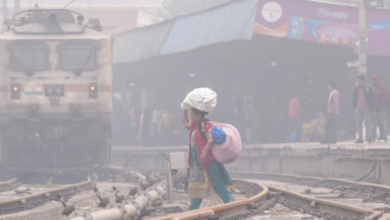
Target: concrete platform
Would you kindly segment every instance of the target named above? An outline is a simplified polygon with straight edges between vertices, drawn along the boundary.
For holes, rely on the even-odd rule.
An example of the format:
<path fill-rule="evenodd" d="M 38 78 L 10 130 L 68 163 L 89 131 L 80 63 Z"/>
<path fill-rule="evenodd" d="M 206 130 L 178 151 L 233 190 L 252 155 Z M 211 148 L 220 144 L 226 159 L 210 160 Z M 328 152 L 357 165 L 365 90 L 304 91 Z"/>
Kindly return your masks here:
<path fill-rule="evenodd" d="M 365 181 L 380 181 L 381 183 L 390 184 L 390 144 L 365 144 L 343 143 L 335 145 L 322 145 L 315 143 L 306 143 L 288 144 L 284 143 L 282 144 L 248 145 L 243 145 L 243 150 L 239 158 L 231 164 L 226 165 L 229 170 L 236 171 L 250 171 L 270 173 L 282 173 L 299 175 L 342 178 L 356 180 L 367 175 L 372 169 L 373 171 Z M 143 169 L 165 169 L 168 165 L 163 155 L 172 152 L 185 152 L 189 150 L 187 146 L 179 147 L 113 147 L 112 154 L 113 162 L 117 165 L 123 166 L 126 160 L 130 159 L 134 168 Z"/>

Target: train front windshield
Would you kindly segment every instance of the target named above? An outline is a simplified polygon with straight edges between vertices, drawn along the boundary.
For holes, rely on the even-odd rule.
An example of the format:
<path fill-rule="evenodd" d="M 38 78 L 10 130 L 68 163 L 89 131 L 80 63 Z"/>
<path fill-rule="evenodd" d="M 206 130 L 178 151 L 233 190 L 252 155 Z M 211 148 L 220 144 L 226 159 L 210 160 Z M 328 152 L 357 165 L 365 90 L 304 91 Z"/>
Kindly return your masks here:
<path fill-rule="evenodd" d="M 10 44 L 10 57 L 11 55 L 10 64 L 14 71 L 45 71 L 48 67 L 48 48 L 45 43 L 41 42 L 14 42 Z"/>
<path fill-rule="evenodd" d="M 60 69 L 65 70 L 72 71 L 93 70 L 97 68 L 98 64 L 97 56 L 97 52 L 98 46 L 94 41 L 84 41 L 80 42 L 74 41 L 69 42 L 64 42 L 59 45 L 59 60 L 58 65 Z"/>

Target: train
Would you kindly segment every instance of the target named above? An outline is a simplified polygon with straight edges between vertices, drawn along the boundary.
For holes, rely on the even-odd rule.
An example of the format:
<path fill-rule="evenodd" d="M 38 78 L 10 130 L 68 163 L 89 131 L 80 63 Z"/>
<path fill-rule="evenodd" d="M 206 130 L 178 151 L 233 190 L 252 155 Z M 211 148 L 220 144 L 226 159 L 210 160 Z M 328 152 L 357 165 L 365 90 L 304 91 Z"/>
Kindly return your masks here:
<path fill-rule="evenodd" d="M 15 14 L 12 19 L 4 21 L 2 34 L 0 36 L 0 141 L 1 149 L 0 154 L 1 164 L 18 174 L 29 173 L 84 173 L 89 172 L 97 165 L 103 165 L 109 163 L 110 155 L 111 119 L 113 107 L 113 99 L 112 86 L 113 79 L 112 60 L 112 37 L 101 32 L 100 20 L 96 19 L 91 19 L 86 23 L 82 14 L 66 9 L 29 9 Z"/>

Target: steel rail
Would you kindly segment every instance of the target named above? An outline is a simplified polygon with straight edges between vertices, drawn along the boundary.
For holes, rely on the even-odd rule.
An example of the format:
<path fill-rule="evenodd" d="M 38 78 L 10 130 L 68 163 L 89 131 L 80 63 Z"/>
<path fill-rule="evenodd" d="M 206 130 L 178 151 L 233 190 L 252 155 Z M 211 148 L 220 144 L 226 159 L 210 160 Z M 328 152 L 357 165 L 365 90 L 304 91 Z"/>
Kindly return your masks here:
<path fill-rule="evenodd" d="M 342 184 L 355 186 L 372 188 L 376 190 L 375 193 L 381 193 L 390 192 L 390 186 L 378 184 L 363 182 L 358 182 L 351 180 L 342 179 L 334 178 L 326 178 L 307 176 L 302 176 L 290 174 L 276 173 L 265 173 L 261 172 L 243 171 L 228 171 L 234 177 L 246 179 L 271 180 L 281 181 L 282 178 L 294 179 L 298 183 L 302 180 L 312 181 L 314 183 L 321 183 L 330 182 Z M 162 173 L 166 170 L 160 169 L 154 169 Z M 263 177 L 268 177 L 274 177 L 272 178 L 260 178 Z"/>
<path fill-rule="evenodd" d="M 358 182 L 349 180 L 334 178 L 322 178 L 318 177 L 302 176 L 289 174 L 273 173 L 251 172 L 229 172 L 230 174 L 240 176 L 244 176 L 250 178 L 262 180 L 263 179 L 274 180 L 283 182 L 284 181 L 280 179 L 286 178 L 289 179 L 293 179 L 295 183 L 298 183 L 303 180 L 309 181 L 313 183 L 319 184 L 328 182 L 331 183 L 361 187 L 365 187 L 374 189 L 376 194 L 386 193 L 390 192 L 390 186 L 378 184 L 362 182 Z M 272 177 L 270 178 L 260 178 L 262 177 Z"/>
<path fill-rule="evenodd" d="M 13 188 L 14 186 L 18 185 L 17 183 L 18 179 L 17 178 L 13 178 L 13 179 L 7 181 L 1 182 L 0 183 L 0 192 L 8 190 Z"/>
<path fill-rule="evenodd" d="M 204 208 L 173 215 L 152 219 L 153 220 L 185 220 L 206 219 L 212 215 L 216 215 L 220 218 L 228 217 L 232 215 L 244 212 L 247 210 L 247 205 L 253 203 L 260 205 L 264 202 L 267 196 L 270 191 L 275 191 L 279 193 L 288 200 L 294 203 L 302 206 L 309 207 L 314 210 L 319 210 L 349 219 L 363 219 L 367 217 L 370 219 L 377 219 L 390 220 L 389 216 L 382 216 L 382 212 L 370 209 L 358 207 L 341 203 L 312 197 L 273 186 L 271 186 L 254 183 L 252 184 L 256 185 L 264 190 L 261 193 L 249 199 L 242 201 L 211 207 Z M 327 179 L 333 181 L 338 181 L 346 183 L 354 183 L 366 186 L 374 186 L 384 190 L 388 187 L 374 184 L 358 183 L 352 181 L 335 179 Z M 323 179 L 314 177 L 308 179 L 319 181 L 323 181 Z M 282 174 L 281 176 L 295 177 L 297 178 L 300 176 L 294 176 Z M 250 173 L 254 175 L 259 173 Z M 245 180 L 238 180 L 243 181 Z"/>
<path fill-rule="evenodd" d="M 390 193 L 390 186 L 363 182 L 358 182 L 349 180 L 334 178 L 325 178 L 305 176 L 294 175 L 290 174 L 274 173 L 250 172 L 229 172 L 232 174 L 249 177 L 255 179 L 266 179 L 271 180 L 282 181 L 286 179 L 291 179 L 294 183 L 298 184 L 302 181 L 308 181 L 316 184 L 329 183 L 333 183 L 337 185 L 342 185 L 358 187 L 364 188 L 364 187 L 373 189 L 373 193 L 377 194 Z M 384 214 L 378 211 L 374 211 L 369 218 L 370 219 L 390 220 L 390 214 Z M 262 177 L 269 177 L 267 178 L 260 178 Z"/>
<path fill-rule="evenodd" d="M 251 172 L 230 172 L 230 174 L 251 179 L 264 179 L 282 181 L 288 179 L 297 184 L 302 181 L 306 181 L 314 184 L 331 183 L 338 185 L 372 188 L 375 194 L 387 193 L 390 192 L 390 186 L 388 186 L 377 184 L 353 181 L 349 180 L 333 178 L 325 178 L 305 176 L 291 175 L 290 174 Z M 309 197 L 305 198 L 306 196 L 302 194 L 290 192 L 291 193 L 283 192 L 289 199 L 296 200 L 301 204 L 309 207 L 327 210 L 331 210 L 340 215 L 345 217 L 352 216 L 360 218 L 367 217 L 370 219 L 377 219 L 390 220 L 390 215 L 388 214 L 382 215 L 381 212 L 335 202 Z M 152 220 L 168 220 L 172 219 L 179 220 L 187 220 L 198 219 L 200 215 L 204 218 L 206 218 L 204 213 L 211 215 L 210 209 L 211 211 L 220 217 L 228 216 L 240 212 L 235 210 L 234 203 L 228 204 L 196 210 L 154 219 Z M 275 186 L 273 190 L 279 191 Z M 269 177 L 267 178 L 260 178 L 262 177 Z M 245 211 L 243 208 L 241 212 Z M 300 196 L 293 196 L 298 195 Z"/>
<path fill-rule="evenodd" d="M 245 183 L 250 184 L 262 190 L 260 193 L 248 199 L 241 201 L 234 202 L 226 204 L 194 210 L 173 215 L 152 219 L 153 220 L 169 220 L 173 219 L 182 220 L 193 220 L 198 219 L 200 214 L 204 219 L 207 212 L 210 216 L 212 213 L 219 216 L 220 218 L 232 215 L 238 213 L 243 212 L 247 210 L 249 204 L 261 205 L 266 201 L 269 190 L 267 186 L 249 181 L 243 180 L 234 180 L 237 182 L 241 182 Z"/>
<path fill-rule="evenodd" d="M 363 219 L 368 216 L 370 219 L 378 219 L 383 214 L 379 211 L 377 211 L 350 205 L 338 202 L 321 199 L 316 198 L 304 195 L 303 194 L 291 191 L 274 186 L 269 186 L 268 184 L 269 189 L 280 193 L 289 200 L 295 203 L 303 206 L 310 207 L 314 209 L 325 210 L 328 212 L 331 210 L 331 213 L 336 215 L 341 216 L 347 219 Z"/>
<path fill-rule="evenodd" d="M 24 205 L 26 210 L 34 206 L 30 204 L 36 204 L 41 205 L 46 203 L 46 202 L 51 200 L 53 194 L 60 194 L 64 196 L 69 196 L 73 195 L 81 190 L 87 190 L 93 188 L 94 184 L 91 178 L 88 177 L 87 181 L 80 183 L 66 186 L 48 190 L 31 195 L 3 201 L 0 201 L 0 213 L 5 214 L 14 213 L 19 211 L 23 211 L 25 208 L 18 208 Z"/>
<path fill-rule="evenodd" d="M 172 220 L 186 220 L 199 219 L 203 219 L 208 218 L 213 215 L 215 214 L 213 210 L 209 209 L 211 210 L 198 211 L 200 212 L 192 213 L 188 214 L 172 218 Z"/>
<path fill-rule="evenodd" d="M 384 213 L 386 214 L 384 214 L 378 219 L 381 220 L 390 220 L 390 214 Z"/>

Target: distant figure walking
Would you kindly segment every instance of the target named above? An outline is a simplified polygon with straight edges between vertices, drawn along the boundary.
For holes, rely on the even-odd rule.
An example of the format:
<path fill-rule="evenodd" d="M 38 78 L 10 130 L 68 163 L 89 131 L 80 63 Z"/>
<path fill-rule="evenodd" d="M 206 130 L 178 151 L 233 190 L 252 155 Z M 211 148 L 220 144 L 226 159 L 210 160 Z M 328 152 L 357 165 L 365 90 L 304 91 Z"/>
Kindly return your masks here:
<path fill-rule="evenodd" d="M 168 146 L 169 146 L 172 144 L 172 140 L 174 132 L 174 117 L 172 113 L 168 110 L 166 110 L 162 116 L 160 121 L 159 128 L 159 133 L 161 134 L 162 138 L 162 143 Z"/>
<path fill-rule="evenodd" d="M 328 84 L 328 88 L 330 91 L 330 93 L 328 101 L 328 106 L 326 118 L 325 131 L 325 137 L 324 144 L 333 144 L 337 143 L 337 118 L 339 114 L 339 105 L 340 93 L 336 90 L 337 84 L 334 80 L 330 80 Z"/>
<path fill-rule="evenodd" d="M 294 97 L 290 99 L 289 104 L 289 129 L 288 140 L 292 142 L 297 142 L 299 139 L 301 132 L 302 128 L 299 116 L 300 116 L 300 106 L 299 99 L 296 97 Z M 296 137 L 294 139 L 296 140 L 292 140 L 292 136 Z"/>
<path fill-rule="evenodd" d="M 358 136 L 356 143 L 364 143 L 363 138 L 363 122 L 364 122 L 366 133 L 366 141 L 371 144 L 373 140 L 372 131 L 372 127 L 371 114 L 375 109 L 375 104 L 373 92 L 370 87 L 366 85 L 366 78 L 363 76 L 357 76 L 357 85 L 355 89 L 354 94 L 353 104 L 355 111 L 356 124 Z"/>
<path fill-rule="evenodd" d="M 160 145 L 161 143 L 161 137 L 162 139 L 160 132 L 159 133 L 161 119 L 164 112 L 162 108 L 159 105 L 154 109 L 152 117 L 153 127 L 153 131 L 155 140 L 155 144 Z"/>
<path fill-rule="evenodd" d="M 375 101 L 375 110 L 371 113 L 372 118 L 373 128 L 373 139 L 375 140 L 377 132 L 377 128 L 379 125 L 380 134 L 379 141 L 382 142 L 387 142 L 387 130 L 386 112 L 389 100 L 389 96 L 386 87 L 382 84 L 380 76 L 377 75 L 372 78 Z"/>
<path fill-rule="evenodd" d="M 147 146 L 150 144 L 150 140 L 151 140 L 153 136 L 152 117 L 151 119 L 152 113 L 151 109 L 147 107 L 148 108 L 145 108 L 143 112 L 140 116 L 139 130 L 137 140 L 138 140 L 140 145 L 143 146 Z"/>

